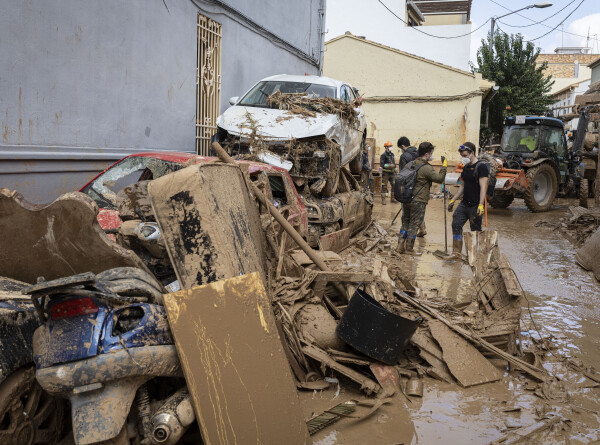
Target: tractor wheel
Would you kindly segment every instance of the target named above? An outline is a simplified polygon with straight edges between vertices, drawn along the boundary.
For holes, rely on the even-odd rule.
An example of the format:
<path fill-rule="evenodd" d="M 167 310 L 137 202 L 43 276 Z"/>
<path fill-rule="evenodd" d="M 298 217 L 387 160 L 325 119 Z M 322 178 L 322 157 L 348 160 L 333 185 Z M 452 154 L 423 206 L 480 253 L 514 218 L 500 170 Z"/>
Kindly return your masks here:
<path fill-rule="evenodd" d="M 59 440 L 63 429 L 64 402 L 50 395 L 44 391 L 35 379 L 35 367 L 27 366 L 16 371 L 7 378 L 0 386 L 0 443 L 7 445 L 56 444 Z"/>
<path fill-rule="evenodd" d="M 341 153 L 339 149 L 335 149 L 331 151 L 330 158 L 329 167 L 327 173 L 325 177 L 326 181 L 327 181 L 321 193 L 322 197 L 330 197 L 336 193 L 339 180 L 341 165 Z"/>
<path fill-rule="evenodd" d="M 544 212 L 550 209 L 556 196 L 558 187 L 556 174 L 552 166 L 547 162 L 536 167 L 530 168 L 527 172 L 526 176 L 529 182 L 529 186 L 524 195 L 524 200 L 526 205 L 531 212 Z"/>
<path fill-rule="evenodd" d="M 362 157 L 366 141 L 366 135 L 363 135 L 361 140 L 360 149 L 357 155 L 350 161 L 349 166 L 350 171 L 353 175 L 357 175 L 361 173 L 362 167 Z"/>
<path fill-rule="evenodd" d="M 581 207 L 588 208 L 589 186 L 589 180 L 587 179 L 581 179 L 579 194 L 579 204 Z"/>
<path fill-rule="evenodd" d="M 494 197 L 488 197 L 488 202 L 492 208 L 504 209 L 510 206 L 510 205 L 514 200 L 514 196 L 507 194 L 494 194 Z"/>

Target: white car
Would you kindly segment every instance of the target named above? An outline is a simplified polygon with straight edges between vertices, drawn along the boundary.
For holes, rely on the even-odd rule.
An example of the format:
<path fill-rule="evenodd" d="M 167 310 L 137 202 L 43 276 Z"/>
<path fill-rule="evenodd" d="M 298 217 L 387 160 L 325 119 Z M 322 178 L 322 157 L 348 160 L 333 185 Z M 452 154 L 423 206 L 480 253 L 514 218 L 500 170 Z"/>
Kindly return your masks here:
<path fill-rule="evenodd" d="M 329 196 L 335 192 L 340 167 L 349 164 L 353 173 L 359 173 L 362 147 L 366 137 L 366 122 L 357 90 L 344 82 L 325 77 L 315 76 L 277 75 L 262 79 L 240 98 L 235 96 L 230 99 L 231 107 L 217 118 L 217 133 L 213 139 L 219 142 L 233 155 L 255 154 L 261 161 L 283 167 L 289 171 L 297 186 L 311 185 L 324 178 L 327 182 L 319 189 L 322 195 Z M 335 114 L 317 113 L 313 116 L 268 106 L 267 98 L 278 91 L 282 93 L 300 93 L 317 98 L 331 97 L 352 104 L 357 113 L 353 124 Z"/>

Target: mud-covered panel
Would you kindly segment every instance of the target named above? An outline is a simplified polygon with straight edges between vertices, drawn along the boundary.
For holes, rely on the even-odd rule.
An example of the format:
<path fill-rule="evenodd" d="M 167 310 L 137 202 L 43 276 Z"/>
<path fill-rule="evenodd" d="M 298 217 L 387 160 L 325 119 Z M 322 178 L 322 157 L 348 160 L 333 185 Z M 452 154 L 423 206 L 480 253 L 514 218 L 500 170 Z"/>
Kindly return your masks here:
<path fill-rule="evenodd" d="M 122 248 L 112 241 L 101 229 L 96 219 L 98 208 L 91 198 L 79 192 L 68 193 L 47 205 L 34 205 L 27 202 L 18 192 L 12 192 L 7 189 L 0 189 L 0 229 L 3 239 L 12 241 L 2 244 L 0 251 L 0 275 L 34 284 L 39 276 L 49 280 L 86 272 L 98 273 L 116 267 L 138 267 L 146 270 L 141 260 L 131 251 Z"/>
<path fill-rule="evenodd" d="M 221 279 L 257 271 L 264 275 L 264 259 L 263 234 L 257 205 L 251 198 L 239 166 L 223 164 L 194 165 L 151 182 L 149 188 L 152 206 L 163 235 L 171 261 L 182 288 L 189 288 L 195 285 L 208 283 Z"/>
<path fill-rule="evenodd" d="M 165 295 L 165 305 L 188 386 L 205 444 L 305 444 L 308 439 L 307 428 L 302 415 L 293 379 L 276 326 L 272 308 L 259 274 L 253 273 Z"/>
<path fill-rule="evenodd" d="M 39 319 L 31 301 L 15 300 L 4 300 L 2 297 L 0 300 L 0 383 L 3 381 L 13 372 L 24 365 L 33 362 L 33 334 L 35 330 L 40 324 Z M 0 297 L 5 293 L 0 291 Z"/>

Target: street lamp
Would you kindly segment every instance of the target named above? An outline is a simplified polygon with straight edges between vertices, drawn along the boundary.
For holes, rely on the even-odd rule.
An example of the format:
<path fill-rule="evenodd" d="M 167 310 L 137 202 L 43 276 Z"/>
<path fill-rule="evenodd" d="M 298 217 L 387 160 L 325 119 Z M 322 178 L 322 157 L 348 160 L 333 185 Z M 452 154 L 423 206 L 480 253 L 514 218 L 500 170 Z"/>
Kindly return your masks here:
<path fill-rule="evenodd" d="M 490 41 L 489 43 L 491 55 L 493 56 L 493 41 L 494 35 L 495 21 L 499 19 L 507 16 L 527 9 L 536 8 L 546 8 L 552 6 L 552 2 L 539 2 L 532 5 L 527 6 L 517 10 L 509 12 L 501 16 L 497 17 L 491 17 L 491 28 Z"/>

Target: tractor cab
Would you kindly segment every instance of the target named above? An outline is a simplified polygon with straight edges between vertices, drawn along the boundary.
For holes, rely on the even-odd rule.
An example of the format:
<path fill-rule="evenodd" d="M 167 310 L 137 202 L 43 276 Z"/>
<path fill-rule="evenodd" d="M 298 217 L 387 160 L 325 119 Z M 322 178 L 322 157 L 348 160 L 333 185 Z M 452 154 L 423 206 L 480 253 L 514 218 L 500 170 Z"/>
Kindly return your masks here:
<path fill-rule="evenodd" d="M 565 176 L 568 165 L 568 152 L 563 123 L 559 119 L 544 117 L 517 116 L 506 118 L 500 149 L 495 154 L 503 159 L 504 168 L 519 169 L 524 168 L 538 160 L 546 160 L 554 164 L 561 176 Z"/>

